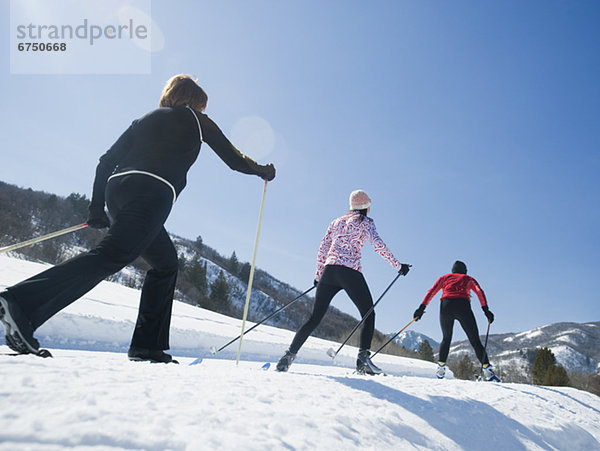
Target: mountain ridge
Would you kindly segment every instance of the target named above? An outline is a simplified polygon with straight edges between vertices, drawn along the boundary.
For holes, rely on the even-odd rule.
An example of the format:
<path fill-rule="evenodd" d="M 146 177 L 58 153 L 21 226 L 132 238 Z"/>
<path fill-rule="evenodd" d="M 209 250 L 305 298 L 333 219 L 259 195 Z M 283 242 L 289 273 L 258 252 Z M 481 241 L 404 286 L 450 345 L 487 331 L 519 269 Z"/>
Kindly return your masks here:
<path fill-rule="evenodd" d="M 575 323 L 571 322 L 562 322 L 542 326 L 526 331 L 514 333 L 490 334 L 488 338 L 487 350 L 493 364 L 504 372 L 516 375 L 515 381 L 526 382 L 530 380 L 530 373 L 537 351 L 544 347 L 550 349 L 556 358 L 557 364 L 561 365 L 567 370 L 586 374 L 600 373 L 600 322 Z M 458 359 L 467 354 L 471 360 L 476 361 L 476 357 L 467 339 L 452 344 L 450 350 L 450 359 Z"/>

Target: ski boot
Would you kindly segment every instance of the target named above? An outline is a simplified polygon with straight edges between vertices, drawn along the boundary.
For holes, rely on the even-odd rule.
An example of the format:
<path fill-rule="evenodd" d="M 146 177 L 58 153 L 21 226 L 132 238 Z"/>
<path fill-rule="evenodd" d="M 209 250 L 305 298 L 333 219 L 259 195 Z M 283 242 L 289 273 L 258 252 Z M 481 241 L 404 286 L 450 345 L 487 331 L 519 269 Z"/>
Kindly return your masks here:
<path fill-rule="evenodd" d="M 277 362 L 276 370 L 280 372 L 284 372 L 288 371 L 289 368 L 292 363 L 295 359 L 297 354 L 291 353 L 288 348 L 285 353 L 280 359 L 278 363 Z"/>
<path fill-rule="evenodd" d="M 438 379 L 443 379 L 445 376 L 446 370 L 446 366 L 445 362 L 438 362 L 438 366 L 436 371 L 436 375 Z"/>
<path fill-rule="evenodd" d="M 483 377 L 485 381 L 494 382 L 501 382 L 501 379 L 496 375 L 495 374 L 493 370 L 493 366 L 490 364 L 484 364 L 482 368 L 483 373 Z"/>
<path fill-rule="evenodd" d="M 359 351 L 356 363 L 356 369 L 357 373 L 362 374 L 374 375 L 381 374 L 382 370 L 373 363 L 370 358 L 370 350 L 359 350 Z"/>
<path fill-rule="evenodd" d="M 171 355 L 166 353 L 161 350 L 153 350 L 132 346 L 128 349 L 128 356 L 129 360 L 134 361 L 148 361 L 152 363 L 171 363 L 178 364 L 179 362 L 173 359 Z"/>
<path fill-rule="evenodd" d="M 30 322 L 25 316 L 18 305 L 11 300 L 8 294 L 5 292 L 0 295 L 0 321 L 5 329 L 6 343 L 9 348 L 19 354 L 33 354 L 42 357 L 51 357 L 50 351 L 44 349 L 40 349 L 38 340 L 33 337 L 33 328 Z"/>

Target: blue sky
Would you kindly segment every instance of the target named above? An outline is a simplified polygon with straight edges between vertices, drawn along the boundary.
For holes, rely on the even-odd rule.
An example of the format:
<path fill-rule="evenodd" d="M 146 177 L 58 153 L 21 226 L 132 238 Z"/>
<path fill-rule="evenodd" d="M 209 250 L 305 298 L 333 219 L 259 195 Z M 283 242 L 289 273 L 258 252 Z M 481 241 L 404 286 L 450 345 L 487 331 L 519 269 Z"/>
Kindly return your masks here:
<path fill-rule="evenodd" d="M 460 258 L 484 289 L 496 318 L 491 333 L 516 332 L 559 321 L 600 321 L 600 297 L 597 290 L 600 216 L 598 210 L 600 159 L 600 6 L 597 2 L 529 1 L 488 2 L 382 1 L 245 1 L 209 2 L 193 1 L 152 1 L 152 17 L 158 28 L 150 75 L 11 75 L 6 32 L 0 77 L 4 99 L 0 105 L 3 141 L 0 181 L 64 195 L 75 191 L 89 196 L 97 159 L 133 120 L 156 107 L 163 84 L 173 73 L 194 73 L 209 95 L 207 112 L 240 149 L 262 163 L 274 162 L 278 177 L 268 186 L 257 265 L 301 290 L 311 285 L 319 242 L 329 222 L 346 211 L 349 192 L 361 187 L 374 199 L 371 214 L 384 241 L 401 261 L 414 264 L 408 276 L 399 280 L 378 307 L 377 328 L 393 332 L 405 325 L 431 285 Z M 168 231 L 191 239 L 199 236 L 226 256 L 235 251 L 241 260 L 251 260 L 262 190 L 261 179 L 230 171 L 205 144 L 167 224 Z M 363 254 L 364 273 L 376 299 L 394 277 L 395 271 L 366 245 Z M 437 297 L 414 329 L 440 340 Z M 343 294 L 332 304 L 356 316 L 355 308 Z M 2 30 L 9 29 L 9 2 L 2 2 Z M 486 321 L 478 306 L 474 311 L 482 330 Z M 456 326 L 455 339 L 465 338 Z"/>

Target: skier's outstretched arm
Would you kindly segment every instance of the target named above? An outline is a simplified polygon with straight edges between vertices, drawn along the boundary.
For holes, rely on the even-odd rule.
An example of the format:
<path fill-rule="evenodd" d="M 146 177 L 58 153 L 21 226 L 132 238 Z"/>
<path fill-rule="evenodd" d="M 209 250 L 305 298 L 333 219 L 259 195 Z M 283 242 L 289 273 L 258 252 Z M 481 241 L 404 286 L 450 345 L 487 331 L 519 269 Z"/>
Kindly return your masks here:
<path fill-rule="evenodd" d="M 471 278 L 470 289 L 475 292 L 478 297 L 483 311 L 490 324 L 494 321 L 494 314 L 490 311 L 488 306 L 487 299 L 483 290 L 475 279 Z"/>
<path fill-rule="evenodd" d="M 233 170 L 247 174 L 257 175 L 262 178 L 270 181 L 275 178 L 275 169 L 273 164 L 263 165 L 258 164 L 254 160 L 240 152 L 227 138 L 213 121 L 206 114 L 200 114 L 199 116 L 201 123 L 204 141 L 208 144 L 224 163 L 225 163 Z"/>
<path fill-rule="evenodd" d="M 374 222 L 371 221 L 369 225 L 369 233 L 368 237 L 371 242 L 375 251 L 390 264 L 403 275 L 406 275 L 409 271 L 410 265 L 404 264 L 397 260 L 391 251 L 384 242 L 377 232 Z"/>

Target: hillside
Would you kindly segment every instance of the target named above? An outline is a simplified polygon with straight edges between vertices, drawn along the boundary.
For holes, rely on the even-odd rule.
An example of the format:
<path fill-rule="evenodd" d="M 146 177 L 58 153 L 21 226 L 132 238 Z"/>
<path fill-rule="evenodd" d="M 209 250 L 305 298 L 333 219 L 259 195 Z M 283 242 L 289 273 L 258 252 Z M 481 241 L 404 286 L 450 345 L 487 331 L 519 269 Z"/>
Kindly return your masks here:
<path fill-rule="evenodd" d="M 210 346 L 222 344 L 239 333 L 240 320 L 176 301 L 173 308 L 172 350 L 180 365 L 169 365 L 129 362 L 124 353 L 133 329 L 139 296 L 138 290 L 106 281 L 43 325 L 37 334 L 43 346 L 51 347 L 54 359 L 6 355 L 7 348 L 0 345 L 0 450 L 117 449 L 177 450 L 196 449 L 300 449 L 380 449 L 477 450 L 482 448 L 539 450 L 546 449 L 590 450 L 600 448 L 600 397 L 572 388 L 488 383 L 434 378 L 435 363 L 380 354 L 376 360 L 389 376 L 361 376 L 352 373 L 357 348 L 345 347 L 333 365 L 325 350 L 334 343 L 311 336 L 288 373 L 275 373 L 273 365 L 291 338 L 293 332 L 262 325 L 244 339 L 240 364 L 235 365 L 236 345 L 214 356 L 207 352 Z M 0 288 L 41 270 L 41 264 L 0 256 Z M 205 357 L 200 364 L 189 366 L 196 356 Z M 271 370 L 260 369 L 266 361 L 271 363 Z"/>
<path fill-rule="evenodd" d="M 487 351 L 498 372 L 508 381 L 531 383 L 531 369 L 538 350 L 544 347 L 549 348 L 556 358 L 558 364 L 564 367 L 568 372 L 585 375 L 594 374 L 600 374 L 600 322 L 580 323 L 558 323 L 544 326 L 525 332 L 502 334 L 489 334 Z M 436 358 L 439 347 L 439 343 L 427 336 L 407 329 L 394 340 L 399 345 L 415 352 L 423 341 L 427 340 L 433 348 Z M 466 355 L 474 362 L 478 362 L 471 346 L 467 340 L 453 342 L 450 349 L 449 364 L 455 364 Z"/>
<path fill-rule="evenodd" d="M 558 323 L 544 326 L 528 331 L 511 334 L 490 334 L 488 344 L 489 353 L 493 358 L 494 365 L 515 380 L 528 382 L 530 378 L 530 368 L 534 361 L 537 350 L 543 347 L 549 348 L 555 356 L 558 363 L 570 372 L 591 373 L 600 373 L 600 322 L 580 323 Z M 466 354 L 474 360 L 475 356 L 468 341 L 463 341 L 452 344 L 450 352 L 450 356 L 460 356 Z"/>

